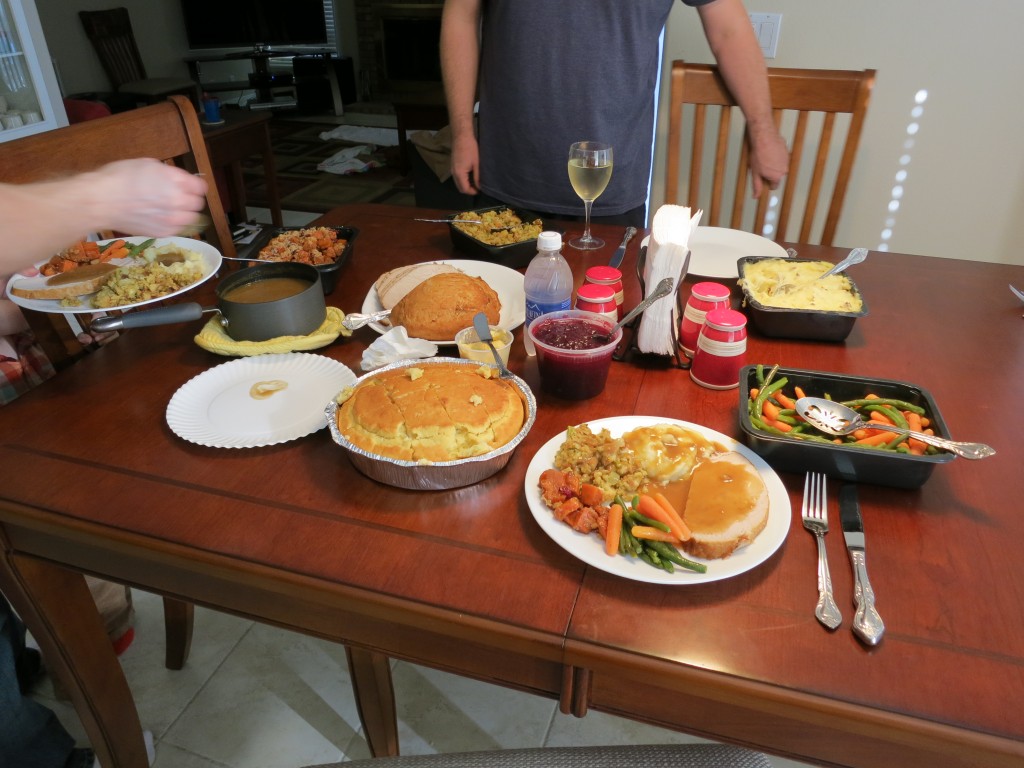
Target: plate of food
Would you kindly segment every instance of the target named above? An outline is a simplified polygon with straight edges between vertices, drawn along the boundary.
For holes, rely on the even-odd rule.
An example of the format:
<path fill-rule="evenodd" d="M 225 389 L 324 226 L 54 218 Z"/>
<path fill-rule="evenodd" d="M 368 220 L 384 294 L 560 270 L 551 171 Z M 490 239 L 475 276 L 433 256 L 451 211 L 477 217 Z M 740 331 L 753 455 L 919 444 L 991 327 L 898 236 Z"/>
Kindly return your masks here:
<path fill-rule="evenodd" d="M 786 258 L 790 255 L 782 246 L 769 239 L 749 232 L 721 227 L 699 226 L 692 232 L 689 242 L 691 254 L 687 272 L 692 275 L 710 278 L 727 279 L 739 277 L 738 260 L 743 257 L 756 256 Z M 649 236 L 644 238 L 641 245 L 646 246 L 649 241 Z"/>
<path fill-rule="evenodd" d="M 523 481 L 529 509 L 544 532 L 566 551 L 599 570 L 636 581 L 674 585 L 701 584 L 733 577 L 761 565 L 783 545 L 792 521 L 789 496 L 780 478 L 761 457 L 734 439 L 698 424 L 655 416 L 624 416 L 597 420 L 572 427 L 548 441 L 532 458 Z M 569 470 L 602 491 L 605 499 L 591 509 L 609 505 L 616 494 L 632 505 L 634 495 L 663 493 L 691 530 L 692 538 L 679 546 L 679 555 L 707 569 L 702 573 L 677 565 L 671 573 L 630 554 L 607 554 L 600 527 L 588 531 L 595 523 L 588 512 L 552 506 L 552 476 L 541 477 L 547 471 Z"/>
<path fill-rule="evenodd" d="M 503 265 L 471 260 L 444 260 L 401 267 L 381 276 L 365 297 L 361 313 L 370 314 L 391 308 L 392 317 L 369 325 L 382 335 L 396 325 L 405 325 L 411 337 L 424 338 L 441 345 L 454 345 L 457 332 L 473 325 L 473 315 L 480 311 L 487 313 L 489 323 L 511 331 L 525 322 L 524 275 Z"/>
<path fill-rule="evenodd" d="M 172 431 L 184 440 L 209 447 L 242 448 L 269 446 L 304 437 L 327 426 L 324 408 L 343 389 L 354 384 L 357 377 L 348 367 L 328 357 L 306 353 L 285 353 L 242 358 L 218 365 L 196 376 L 181 386 L 172 397 L 166 409 L 165 418 Z"/>
<path fill-rule="evenodd" d="M 79 243 L 35 265 L 40 272 L 38 276 L 15 275 L 9 280 L 6 292 L 8 298 L 21 307 L 46 313 L 75 314 L 94 313 L 112 309 L 126 310 L 174 297 L 203 283 L 219 271 L 223 256 L 214 246 L 202 241 L 180 237 L 156 238 L 128 237 L 118 239 Z"/>

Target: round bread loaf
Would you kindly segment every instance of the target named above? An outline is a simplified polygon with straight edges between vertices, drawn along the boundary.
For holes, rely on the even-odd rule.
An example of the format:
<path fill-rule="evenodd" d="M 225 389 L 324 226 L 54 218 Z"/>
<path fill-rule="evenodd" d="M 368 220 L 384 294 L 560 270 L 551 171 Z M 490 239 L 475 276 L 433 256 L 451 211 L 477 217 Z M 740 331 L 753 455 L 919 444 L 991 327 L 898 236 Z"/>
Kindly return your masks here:
<path fill-rule="evenodd" d="M 428 462 L 446 462 L 485 454 L 506 444 L 520 432 L 526 417 L 526 409 L 517 388 L 508 381 L 489 377 L 495 373 L 493 368 L 439 363 L 391 370 L 366 379 L 349 392 L 337 410 L 337 423 L 341 434 L 357 447 L 374 454 L 400 460 Z"/>
<path fill-rule="evenodd" d="M 405 327 L 410 337 L 439 341 L 451 341 L 460 330 L 473 325 L 473 316 L 479 312 L 485 312 L 489 324 L 495 325 L 499 322 L 501 303 L 497 294 L 483 279 L 456 272 L 436 275 L 424 281 L 410 291 L 393 307 L 390 317 L 392 325 Z"/>

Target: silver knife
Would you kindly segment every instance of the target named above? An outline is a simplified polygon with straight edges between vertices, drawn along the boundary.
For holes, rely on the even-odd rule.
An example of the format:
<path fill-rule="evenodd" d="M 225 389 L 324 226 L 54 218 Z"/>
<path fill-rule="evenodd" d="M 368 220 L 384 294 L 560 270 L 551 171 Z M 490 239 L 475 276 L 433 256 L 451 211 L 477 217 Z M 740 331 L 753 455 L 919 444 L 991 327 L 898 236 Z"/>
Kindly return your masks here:
<path fill-rule="evenodd" d="M 867 574 L 865 556 L 865 538 L 856 485 L 847 483 L 841 488 L 839 502 L 841 523 L 855 578 L 854 600 L 857 607 L 853 621 L 853 631 L 861 640 L 869 645 L 875 645 L 879 643 L 886 627 L 875 607 L 875 596 Z"/>
<path fill-rule="evenodd" d="M 631 226 L 626 229 L 624 237 L 619 247 L 617 248 L 609 262 L 609 266 L 617 268 L 623 260 L 629 241 L 636 235 L 637 229 Z"/>

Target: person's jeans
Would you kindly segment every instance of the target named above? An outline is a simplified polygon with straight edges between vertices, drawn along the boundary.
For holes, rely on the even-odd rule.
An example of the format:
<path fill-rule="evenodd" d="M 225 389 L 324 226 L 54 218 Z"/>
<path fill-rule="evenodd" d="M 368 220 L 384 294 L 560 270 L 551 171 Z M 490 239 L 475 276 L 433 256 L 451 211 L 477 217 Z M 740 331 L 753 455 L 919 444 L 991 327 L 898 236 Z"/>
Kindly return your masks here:
<path fill-rule="evenodd" d="M 74 747 L 74 741 L 51 710 L 22 694 L 18 682 L 15 662 L 24 650 L 25 628 L 3 596 L 0 596 L 0 768 L 64 768 Z"/>

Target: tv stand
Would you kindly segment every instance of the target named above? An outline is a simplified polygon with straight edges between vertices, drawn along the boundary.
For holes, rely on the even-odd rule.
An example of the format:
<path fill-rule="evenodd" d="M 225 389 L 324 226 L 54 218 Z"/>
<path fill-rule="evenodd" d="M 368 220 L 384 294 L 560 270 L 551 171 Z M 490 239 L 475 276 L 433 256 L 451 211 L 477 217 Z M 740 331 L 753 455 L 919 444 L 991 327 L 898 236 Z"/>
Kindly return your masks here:
<path fill-rule="evenodd" d="M 249 104 L 250 109 L 274 109 L 295 107 L 297 102 L 294 96 L 290 98 L 275 97 L 274 91 L 283 87 L 292 87 L 294 79 L 291 75 L 276 75 L 270 71 L 269 61 L 273 59 L 316 56 L 329 63 L 334 54 L 333 50 L 308 49 L 302 50 L 286 50 L 257 46 L 251 50 L 216 54 L 201 54 L 184 57 L 191 77 L 202 92 L 212 93 L 253 89 L 257 91 L 257 100 Z M 247 81 L 203 81 L 201 63 L 239 60 L 248 58 L 253 65 Z M 344 111 L 340 90 L 333 65 L 324 67 L 324 77 L 329 81 L 334 115 L 341 115 Z"/>

